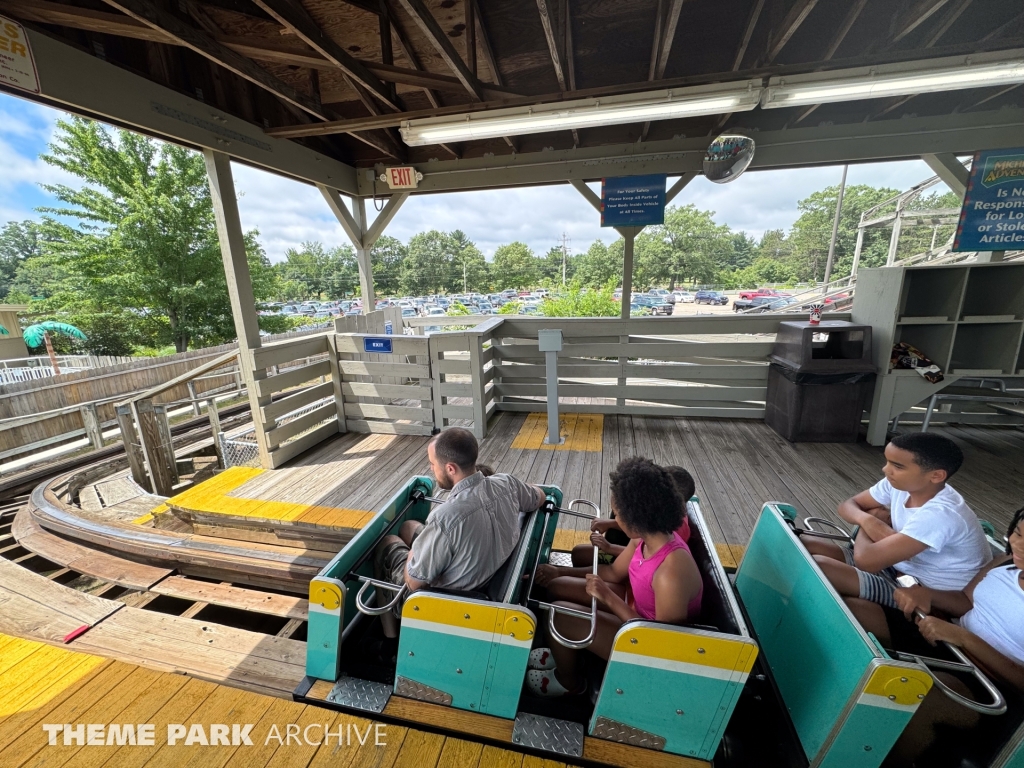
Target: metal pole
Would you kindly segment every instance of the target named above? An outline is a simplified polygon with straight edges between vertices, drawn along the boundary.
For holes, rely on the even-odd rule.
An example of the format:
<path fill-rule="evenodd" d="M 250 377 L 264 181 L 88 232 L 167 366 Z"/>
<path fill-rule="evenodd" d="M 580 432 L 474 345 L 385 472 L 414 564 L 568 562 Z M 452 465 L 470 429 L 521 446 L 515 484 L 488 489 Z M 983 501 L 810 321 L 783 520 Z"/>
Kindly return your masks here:
<path fill-rule="evenodd" d="M 562 441 L 559 428 L 557 352 L 548 350 L 545 354 L 546 364 L 546 389 L 548 424 L 548 435 L 544 443 L 551 445 L 559 445 Z"/>
<path fill-rule="evenodd" d="M 620 313 L 620 318 L 627 321 L 630 317 L 630 310 L 632 287 L 632 277 L 634 254 L 634 243 L 636 234 L 639 228 L 635 227 L 623 227 L 624 243 L 624 255 L 622 289 Z"/>
<path fill-rule="evenodd" d="M 830 281 L 833 264 L 842 207 L 845 191 L 848 169 L 848 165 L 844 165 L 842 176 L 837 199 L 831 237 L 826 264 L 824 279 L 823 292 L 827 292 L 827 287 Z"/>
<path fill-rule="evenodd" d="M 853 262 L 851 269 L 851 278 L 856 276 L 862 251 L 864 238 L 864 228 L 859 226 L 858 230 Z"/>

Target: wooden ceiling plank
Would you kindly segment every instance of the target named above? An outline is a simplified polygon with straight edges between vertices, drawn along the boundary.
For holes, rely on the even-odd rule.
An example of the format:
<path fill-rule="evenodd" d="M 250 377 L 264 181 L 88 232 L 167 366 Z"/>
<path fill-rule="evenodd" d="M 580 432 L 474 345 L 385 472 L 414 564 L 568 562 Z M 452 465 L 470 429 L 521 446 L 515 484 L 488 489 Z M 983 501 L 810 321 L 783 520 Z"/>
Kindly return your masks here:
<path fill-rule="evenodd" d="M 92 10 L 43 0 L 1 0 L 0 9 L 7 14 L 24 21 L 58 25 L 81 30 L 167 44 L 179 45 L 178 41 L 164 31 L 125 15 Z"/>
<path fill-rule="evenodd" d="M 766 56 L 766 62 L 770 63 L 775 59 L 799 28 L 816 5 L 819 0 L 795 0 L 784 18 L 779 30 L 770 42 Z"/>
<path fill-rule="evenodd" d="M 553 16 L 548 0 L 536 0 L 537 7 L 549 53 L 555 72 L 556 78 L 559 84 L 560 90 L 565 91 L 567 83 L 560 50 L 557 20 Z"/>
<path fill-rule="evenodd" d="M 475 11 L 476 10 L 475 3 L 471 0 L 464 0 L 464 12 L 466 59 L 467 66 L 469 70 L 474 77 L 478 77 L 477 54 L 476 34 Z"/>
<path fill-rule="evenodd" d="M 350 87 L 354 90 L 365 107 L 374 116 L 382 115 L 382 110 L 370 93 L 355 79 L 345 73 L 344 78 Z M 385 128 L 381 134 L 386 153 L 402 161 L 407 160 L 407 153 L 403 144 L 395 136 L 392 128 Z"/>
<path fill-rule="evenodd" d="M 827 61 L 831 60 L 839 48 L 863 10 L 868 0 L 856 0 L 851 6 L 844 20 L 825 53 L 823 60 Z"/>
<path fill-rule="evenodd" d="M 732 71 L 739 71 L 750 42 L 766 0 L 758 0 L 752 7 L 747 22 L 742 40 L 732 67 Z"/>
<path fill-rule="evenodd" d="M 941 38 L 952 26 L 967 9 L 973 0 L 959 0 L 961 1 L 949 7 L 940 21 L 938 26 L 933 32 L 925 44 L 925 48 L 930 48 L 935 46 Z"/>
<path fill-rule="evenodd" d="M 262 9 L 271 15 L 280 23 L 334 64 L 352 80 L 357 82 L 383 103 L 392 109 L 401 111 L 401 106 L 386 85 L 324 32 L 317 23 L 299 3 L 294 0 L 252 0 Z"/>
<path fill-rule="evenodd" d="M 950 0 L 918 0 L 902 17 L 897 20 L 890 44 L 898 42 L 908 35 L 943 7 Z"/>
<path fill-rule="evenodd" d="M 648 81 L 654 81 L 659 59 L 660 46 L 662 42 L 662 28 L 664 17 L 664 0 L 657 0 L 655 15 L 655 22 L 652 40 L 651 54 L 648 75 Z"/>
<path fill-rule="evenodd" d="M 574 49 L 572 33 L 571 12 L 568 0 L 564 1 L 564 13 L 565 53 L 569 90 L 574 92 L 577 88 L 574 60 Z M 472 3 L 476 0 L 470 0 Z"/>
<path fill-rule="evenodd" d="M 483 93 L 478 80 L 470 71 L 436 20 L 422 0 L 397 0 L 410 16 L 435 48 L 438 53 L 463 84 L 467 91 L 478 101 L 483 101 Z"/>
<path fill-rule="evenodd" d="M 1024 10 L 1019 14 L 1018 14 L 986 34 L 979 42 L 986 42 L 990 40 L 995 39 L 1003 35 L 1003 33 L 1017 24 L 1024 20 Z"/>
<path fill-rule="evenodd" d="M 493 48 L 490 42 L 490 38 L 486 28 L 476 0 L 466 0 L 469 2 L 473 2 L 476 7 L 475 18 L 477 26 L 477 34 L 481 52 L 492 74 L 493 82 L 499 86 L 504 86 L 504 82 L 498 67 L 496 59 L 493 52 Z"/>
<path fill-rule="evenodd" d="M 208 34 L 187 24 L 149 0 L 103 0 L 108 4 L 137 20 L 166 33 L 195 52 L 283 99 L 289 103 L 319 118 L 325 117 L 318 99 L 301 93 L 260 67 L 256 63 L 221 44 Z"/>
<path fill-rule="evenodd" d="M 659 80 L 663 78 L 672 48 L 684 0 L 669 0 L 667 11 L 662 26 L 662 39 L 659 48 L 657 67 L 654 80 Z"/>

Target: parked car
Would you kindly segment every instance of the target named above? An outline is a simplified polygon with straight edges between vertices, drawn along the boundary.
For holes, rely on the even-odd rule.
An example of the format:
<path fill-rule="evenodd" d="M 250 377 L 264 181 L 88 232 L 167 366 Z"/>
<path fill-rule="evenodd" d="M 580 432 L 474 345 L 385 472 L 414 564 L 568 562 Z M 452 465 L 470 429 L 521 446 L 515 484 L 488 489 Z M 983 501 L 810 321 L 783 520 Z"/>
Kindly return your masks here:
<path fill-rule="evenodd" d="M 756 296 L 748 299 L 739 298 L 734 301 L 733 306 L 735 312 L 748 311 L 752 314 L 784 309 L 789 306 L 798 303 L 793 299 L 788 297 Z"/>
<path fill-rule="evenodd" d="M 645 316 L 651 314 L 651 308 L 645 304 L 635 302 L 631 302 L 630 307 L 630 316 Z"/>
<path fill-rule="evenodd" d="M 676 296 L 666 289 L 650 288 L 647 295 L 654 297 L 659 298 L 671 304 L 676 304 Z"/>
<path fill-rule="evenodd" d="M 695 294 L 694 298 L 695 304 L 703 304 L 727 306 L 730 300 L 721 292 L 710 290 L 700 290 Z"/>
<path fill-rule="evenodd" d="M 540 310 L 539 305 L 535 304 L 526 304 L 524 303 L 519 306 L 518 314 L 523 315 L 536 315 L 540 314 Z"/>
<path fill-rule="evenodd" d="M 481 301 L 477 303 L 477 307 L 482 314 L 494 314 L 494 307 L 490 302 L 486 301 Z"/>
<path fill-rule="evenodd" d="M 674 310 L 674 305 L 659 297 L 653 297 L 646 302 L 653 315 L 660 315 L 669 316 L 673 314 Z"/>
<path fill-rule="evenodd" d="M 673 295 L 675 296 L 678 303 L 694 303 L 694 295 L 687 291 L 675 291 Z"/>
<path fill-rule="evenodd" d="M 745 290 L 739 292 L 739 298 L 748 299 L 761 296 L 776 297 L 787 297 L 791 295 L 787 293 L 774 290 L 776 289 L 764 288 L 760 288 L 755 290 Z"/>

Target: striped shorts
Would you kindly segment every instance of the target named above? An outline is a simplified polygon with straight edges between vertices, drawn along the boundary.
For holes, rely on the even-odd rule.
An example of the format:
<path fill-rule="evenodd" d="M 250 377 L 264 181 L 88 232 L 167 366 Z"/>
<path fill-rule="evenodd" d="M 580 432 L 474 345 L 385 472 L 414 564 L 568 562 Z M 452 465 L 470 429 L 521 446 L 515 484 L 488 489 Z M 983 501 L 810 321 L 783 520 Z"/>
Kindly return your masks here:
<path fill-rule="evenodd" d="M 894 599 L 894 590 L 899 586 L 896 580 L 898 573 L 892 566 L 888 567 L 877 573 L 866 572 L 856 567 L 852 548 L 843 545 L 842 549 L 847 564 L 855 568 L 857 572 L 859 583 L 859 598 L 891 608 L 897 608 Z"/>

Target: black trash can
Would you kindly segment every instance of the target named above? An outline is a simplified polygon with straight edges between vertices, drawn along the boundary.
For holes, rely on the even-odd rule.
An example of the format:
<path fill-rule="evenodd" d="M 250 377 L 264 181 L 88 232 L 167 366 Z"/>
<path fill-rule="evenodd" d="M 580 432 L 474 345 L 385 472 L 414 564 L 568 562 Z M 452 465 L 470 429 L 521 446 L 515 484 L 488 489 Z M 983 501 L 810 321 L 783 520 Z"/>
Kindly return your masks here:
<path fill-rule="evenodd" d="M 816 326 L 804 321 L 786 321 L 780 325 L 770 362 L 767 389 L 765 422 L 776 432 L 791 442 L 853 442 L 857 440 L 865 403 L 873 388 L 876 369 L 871 360 L 871 327 L 840 321 L 823 321 Z"/>

